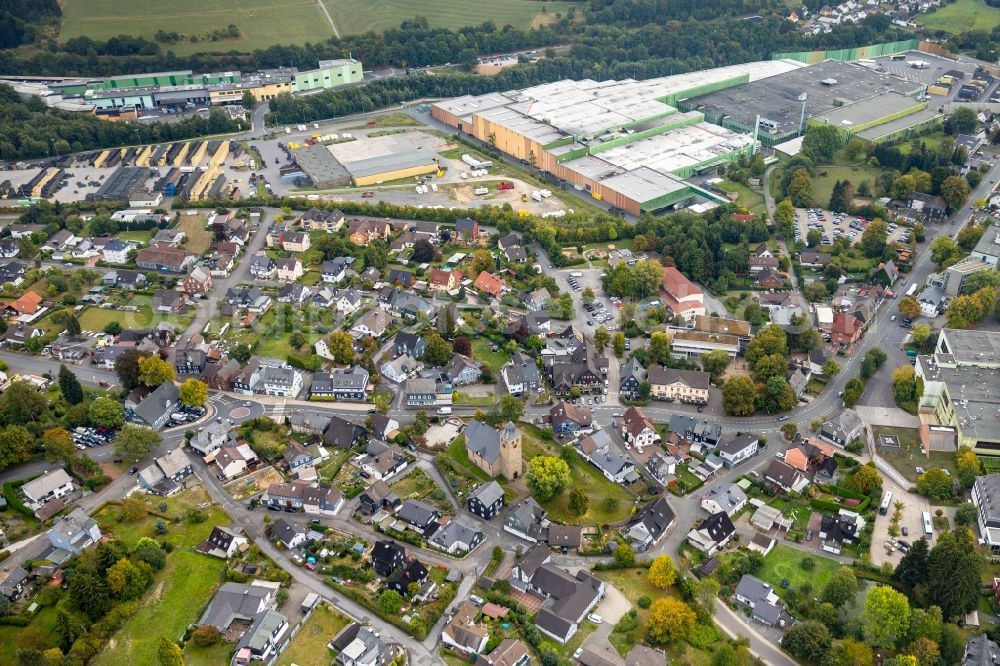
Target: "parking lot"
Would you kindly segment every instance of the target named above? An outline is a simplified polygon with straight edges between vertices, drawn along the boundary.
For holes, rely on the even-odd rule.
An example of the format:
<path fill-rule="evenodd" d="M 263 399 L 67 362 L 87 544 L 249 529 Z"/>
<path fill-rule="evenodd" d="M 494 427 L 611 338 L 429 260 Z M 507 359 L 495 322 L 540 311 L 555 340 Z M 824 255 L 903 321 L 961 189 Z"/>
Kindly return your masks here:
<path fill-rule="evenodd" d="M 818 209 L 796 209 L 796 224 L 794 232 L 794 240 L 798 243 L 805 243 L 808 237 L 808 232 L 814 228 L 822 232 L 822 245 L 831 245 L 837 240 L 843 237 L 849 238 L 852 244 L 857 243 L 868 224 L 870 220 L 865 218 Z M 888 223 L 888 241 L 908 243 L 911 237 L 910 228 L 894 223 Z"/>

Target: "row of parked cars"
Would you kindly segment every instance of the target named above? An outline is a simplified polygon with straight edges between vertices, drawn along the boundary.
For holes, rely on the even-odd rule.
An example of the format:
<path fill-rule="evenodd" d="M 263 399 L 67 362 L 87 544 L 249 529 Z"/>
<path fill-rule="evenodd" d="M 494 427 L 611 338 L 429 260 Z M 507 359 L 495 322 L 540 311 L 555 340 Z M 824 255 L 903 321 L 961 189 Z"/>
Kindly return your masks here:
<path fill-rule="evenodd" d="M 604 323 L 614 319 L 614 315 L 606 311 L 604 304 L 600 302 L 596 301 L 595 302 L 583 305 L 584 307 L 591 316 L 599 323 Z M 592 322 L 589 322 L 592 326 Z"/>
<path fill-rule="evenodd" d="M 188 422 L 196 421 L 206 414 L 206 409 L 202 407 L 191 407 L 183 406 L 177 411 L 172 413 L 166 427 L 173 427 L 181 425 Z"/>
<path fill-rule="evenodd" d="M 101 446 L 110 443 L 116 434 L 118 430 L 100 427 L 76 427 L 71 434 L 76 448 L 79 450 Z"/>

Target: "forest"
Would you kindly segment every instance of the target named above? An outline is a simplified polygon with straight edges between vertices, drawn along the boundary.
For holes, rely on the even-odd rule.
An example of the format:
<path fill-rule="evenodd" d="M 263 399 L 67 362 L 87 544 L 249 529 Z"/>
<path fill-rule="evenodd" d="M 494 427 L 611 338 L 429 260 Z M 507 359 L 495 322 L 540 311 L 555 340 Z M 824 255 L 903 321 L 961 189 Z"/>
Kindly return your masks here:
<path fill-rule="evenodd" d="M 113 146 L 174 141 L 205 135 L 238 131 L 244 126 L 230 119 L 222 109 L 214 108 L 206 119 L 197 115 L 174 123 L 117 123 L 100 120 L 93 116 L 50 109 L 41 100 L 34 98 L 27 102 L 21 101 L 13 89 L 5 85 L 0 85 L 0 160 L 10 160 L 52 156 Z"/>

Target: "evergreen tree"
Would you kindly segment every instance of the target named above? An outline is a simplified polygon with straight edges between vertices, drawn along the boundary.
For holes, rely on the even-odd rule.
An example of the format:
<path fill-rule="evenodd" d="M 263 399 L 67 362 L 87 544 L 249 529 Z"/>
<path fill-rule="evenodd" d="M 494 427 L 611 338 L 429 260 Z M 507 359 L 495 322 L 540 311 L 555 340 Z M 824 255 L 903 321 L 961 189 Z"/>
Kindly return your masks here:
<path fill-rule="evenodd" d="M 73 405 L 81 403 L 84 398 L 83 390 L 81 385 L 75 374 L 64 365 L 60 365 L 60 369 L 58 375 L 58 381 L 62 395 L 68 404 Z"/>
<path fill-rule="evenodd" d="M 975 549 L 972 533 L 966 527 L 944 533 L 928 556 L 927 570 L 928 574 L 928 591 L 931 602 L 941 607 L 945 617 L 954 617 L 974 609 L 978 603 L 981 577 L 982 559 Z"/>
<path fill-rule="evenodd" d="M 78 319 L 74 315 L 67 318 L 65 329 L 66 332 L 71 335 L 79 335 L 81 332 L 81 327 Z"/>
<path fill-rule="evenodd" d="M 893 578 L 898 581 L 907 585 L 913 586 L 926 583 L 928 579 L 928 542 L 924 539 L 919 539 L 914 542 L 907 553 L 903 557 L 893 573 Z"/>

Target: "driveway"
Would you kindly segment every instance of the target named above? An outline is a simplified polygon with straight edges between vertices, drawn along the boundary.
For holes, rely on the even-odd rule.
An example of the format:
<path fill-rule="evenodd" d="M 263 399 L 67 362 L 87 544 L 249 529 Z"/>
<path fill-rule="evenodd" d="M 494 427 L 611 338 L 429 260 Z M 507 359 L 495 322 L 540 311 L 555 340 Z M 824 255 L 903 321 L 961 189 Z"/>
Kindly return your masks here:
<path fill-rule="evenodd" d="M 603 617 L 603 621 L 591 635 L 583 642 L 584 646 L 596 651 L 605 651 L 617 655 L 615 649 L 610 645 L 608 638 L 617 622 L 630 610 L 631 604 L 625 596 L 616 588 L 610 584 L 605 587 L 605 598 L 591 611 Z"/>

